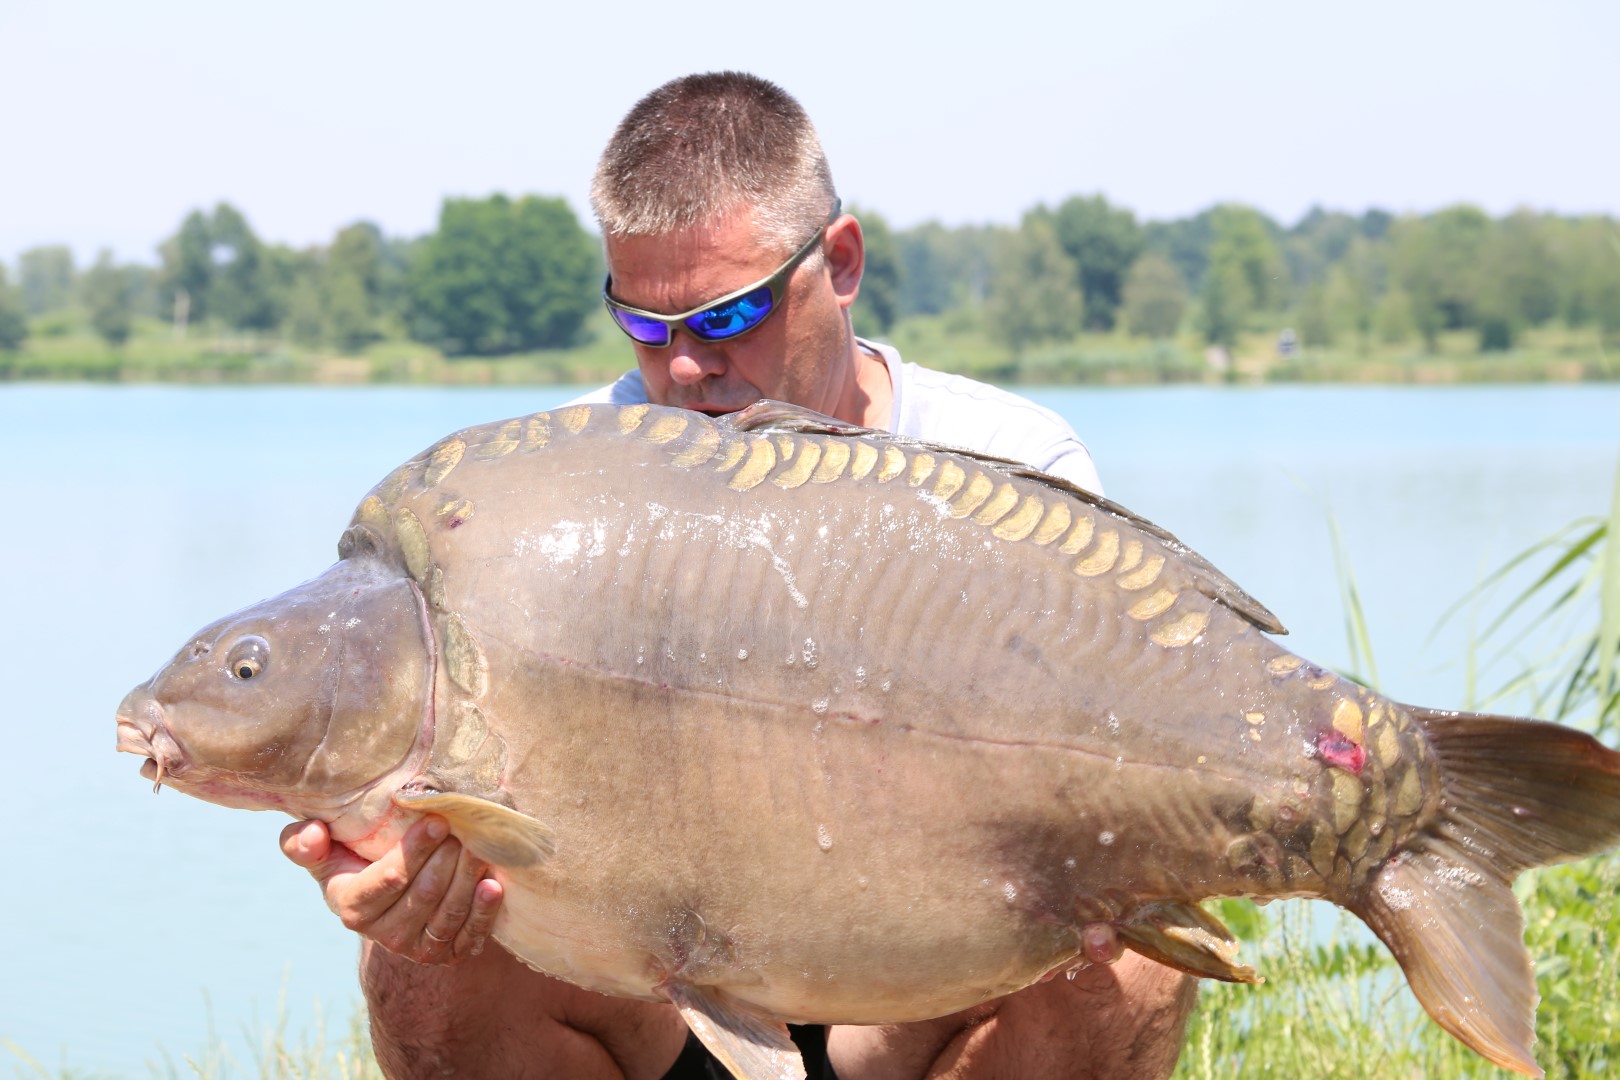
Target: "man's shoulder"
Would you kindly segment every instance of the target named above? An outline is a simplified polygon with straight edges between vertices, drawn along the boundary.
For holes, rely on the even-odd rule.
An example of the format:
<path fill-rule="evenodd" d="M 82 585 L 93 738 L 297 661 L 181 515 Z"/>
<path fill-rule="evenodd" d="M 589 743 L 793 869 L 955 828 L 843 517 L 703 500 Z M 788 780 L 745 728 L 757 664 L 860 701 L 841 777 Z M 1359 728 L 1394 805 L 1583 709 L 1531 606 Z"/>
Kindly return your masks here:
<path fill-rule="evenodd" d="M 945 373 L 910 362 L 899 362 L 897 353 L 891 371 L 897 371 L 899 407 L 895 433 L 944 445 L 959 447 L 1030 464 L 1100 494 L 1102 487 L 1089 451 L 1068 421 L 1052 410 L 1018 394 L 960 375 Z"/>
<path fill-rule="evenodd" d="M 977 424 L 987 419 L 992 425 L 1030 423 L 1053 427 L 1072 435 L 1072 427 L 1057 413 L 1020 395 L 966 376 L 943 372 L 906 361 L 903 366 L 908 384 L 906 392 L 914 395 L 919 418 L 924 421 L 946 418 L 952 421 L 977 418 Z"/>

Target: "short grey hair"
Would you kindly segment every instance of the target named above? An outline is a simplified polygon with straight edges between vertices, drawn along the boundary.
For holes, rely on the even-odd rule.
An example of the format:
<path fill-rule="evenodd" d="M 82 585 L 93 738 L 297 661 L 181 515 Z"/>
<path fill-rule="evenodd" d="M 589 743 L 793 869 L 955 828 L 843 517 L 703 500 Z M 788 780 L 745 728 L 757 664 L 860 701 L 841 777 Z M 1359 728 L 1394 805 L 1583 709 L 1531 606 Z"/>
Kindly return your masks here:
<path fill-rule="evenodd" d="M 837 195 L 821 143 L 807 114 L 795 99 L 773 83 L 750 74 L 729 71 L 686 76 L 667 83 L 642 98 L 620 122 L 601 157 L 591 186 L 591 202 L 605 237 L 657 235 L 716 221 L 743 210 L 753 212 L 757 240 L 792 249 L 825 224 Z"/>

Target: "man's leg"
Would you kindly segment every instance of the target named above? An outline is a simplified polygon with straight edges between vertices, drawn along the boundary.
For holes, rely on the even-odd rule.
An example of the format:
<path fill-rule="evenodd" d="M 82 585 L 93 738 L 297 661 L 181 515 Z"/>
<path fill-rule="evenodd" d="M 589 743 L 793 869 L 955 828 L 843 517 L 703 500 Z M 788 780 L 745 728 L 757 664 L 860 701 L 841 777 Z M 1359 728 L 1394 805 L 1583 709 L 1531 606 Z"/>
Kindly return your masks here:
<path fill-rule="evenodd" d="M 1061 976 L 981 1006 L 931 1021 L 878 1027 L 834 1027 L 829 1034 L 828 1055 L 841 1080 L 964 1080 L 995 1077 L 1068 1078 L 1097 1077 L 1112 1080 L 1147 1080 L 1172 1074 L 1196 994 L 1196 980 L 1129 952 L 1113 964 L 1088 967 L 1072 981 Z"/>

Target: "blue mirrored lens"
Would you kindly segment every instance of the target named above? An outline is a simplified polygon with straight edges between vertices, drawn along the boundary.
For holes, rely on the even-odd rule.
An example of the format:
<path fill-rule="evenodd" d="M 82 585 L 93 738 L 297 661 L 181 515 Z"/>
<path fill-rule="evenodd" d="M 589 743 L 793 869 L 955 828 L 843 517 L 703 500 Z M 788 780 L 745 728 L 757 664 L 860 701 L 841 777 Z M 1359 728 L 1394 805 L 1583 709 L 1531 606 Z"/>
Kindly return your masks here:
<path fill-rule="evenodd" d="M 669 343 L 672 331 L 670 326 L 664 323 L 615 308 L 609 308 L 611 315 L 622 329 L 636 342 L 652 346 L 663 346 Z"/>
<path fill-rule="evenodd" d="M 733 337 L 755 326 L 771 312 L 773 301 L 769 286 L 762 286 L 740 298 L 685 319 L 685 324 L 694 334 L 706 340 L 722 340 Z"/>

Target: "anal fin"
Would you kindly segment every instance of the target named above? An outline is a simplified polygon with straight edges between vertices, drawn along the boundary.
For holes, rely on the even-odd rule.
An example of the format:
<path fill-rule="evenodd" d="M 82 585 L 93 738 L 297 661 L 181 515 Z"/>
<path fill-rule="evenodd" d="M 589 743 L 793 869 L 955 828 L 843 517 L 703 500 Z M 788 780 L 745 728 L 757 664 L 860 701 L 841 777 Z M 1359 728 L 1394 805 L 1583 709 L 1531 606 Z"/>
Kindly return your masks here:
<path fill-rule="evenodd" d="M 1370 883 L 1363 896 L 1346 906 L 1361 917 L 1395 955 L 1418 1001 L 1437 1023 L 1478 1053 L 1501 1067 L 1532 1076 L 1544 1075 L 1531 1050 L 1535 1039 L 1534 1016 L 1539 997 L 1531 961 L 1523 945 L 1523 915 L 1504 876 L 1493 866 L 1477 861 L 1465 851 L 1435 845 L 1435 849 L 1404 852 L 1388 862 Z"/>
<path fill-rule="evenodd" d="M 542 862 L 554 853 L 555 846 L 548 829 L 536 820 L 508 807 L 484 799 L 457 793 L 413 793 L 401 791 L 394 794 L 391 799 L 399 807 L 415 812 L 436 814 L 445 818 L 450 825 L 452 833 L 475 855 L 492 865 L 510 868 L 530 866 Z"/>
<path fill-rule="evenodd" d="M 739 1005 L 722 992 L 673 982 L 664 989 L 692 1030 L 708 1050 L 739 1080 L 806 1080 L 806 1072 L 797 1047 L 791 1040 L 785 1023 L 771 1021 Z"/>
<path fill-rule="evenodd" d="M 1134 912 L 1128 922 L 1116 927 L 1120 936 L 1131 949 L 1149 958 L 1192 975 L 1230 982 L 1258 983 L 1264 981 L 1250 966 L 1236 962 L 1238 943 L 1226 927 L 1196 904 L 1166 901 L 1145 904 Z"/>

